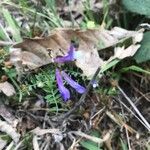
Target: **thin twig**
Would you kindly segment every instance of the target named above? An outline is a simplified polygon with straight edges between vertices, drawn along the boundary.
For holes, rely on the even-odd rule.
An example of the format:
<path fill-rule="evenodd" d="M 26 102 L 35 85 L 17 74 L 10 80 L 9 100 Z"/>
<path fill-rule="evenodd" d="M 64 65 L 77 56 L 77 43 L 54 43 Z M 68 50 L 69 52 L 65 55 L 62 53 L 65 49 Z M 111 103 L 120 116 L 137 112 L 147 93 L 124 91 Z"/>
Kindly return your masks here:
<path fill-rule="evenodd" d="M 74 135 L 80 136 L 89 140 L 93 141 L 93 142 L 101 144 L 102 143 L 106 141 L 110 138 L 112 131 L 107 132 L 105 136 L 102 138 L 98 138 L 84 133 L 80 131 L 70 131 L 71 134 L 76 134 Z"/>
<path fill-rule="evenodd" d="M 21 140 L 15 147 L 14 150 L 19 150 L 20 148 L 24 143 L 25 139 Z"/>
<path fill-rule="evenodd" d="M 131 147 L 129 135 L 127 128 L 125 128 L 125 131 L 127 139 L 128 146 L 129 150 L 132 150 Z M 124 106 L 120 103 L 122 113 L 124 122 L 126 123 L 125 114 L 123 107 Z"/>
<path fill-rule="evenodd" d="M 79 106 L 81 106 L 83 104 L 86 97 L 89 91 L 92 86 L 93 82 L 96 78 L 100 71 L 100 66 L 95 73 L 93 77 L 90 81 L 86 89 L 86 92 L 82 95 L 80 99 L 71 110 L 66 113 L 62 115 L 57 117 L 56 119 L 61 122 L 63 120 L 66 118 L 67 118 L 79 108 Z M 55 121 L 55 118 L 52 119 Z"/>
<path fill-rule="evenodd" d="M 15 42 L 7 41 L 1 41 L 0 39 L 0 46 L 7 46 L 17 44 Z"/>
<path fill-rule="evenodd" d="M 117 87 L 122 94 L 130 104 L 133 108 L 135 111 L 139 116 L 143 122 L 147 127 L 147 128 L 150 133 L 150 125 L 140 112 L 137 108 L 132 101 L 121 88 L 118 84 Z"/>
<path fill-rule="evenodd" d="M 139 121 L 146 129 L 147 127 L 143 122 L 131 109 L 123 102 L 119 99 L 119 101 L 129 112 L 131 112 L 132 115 L 138 120 L 139 120 Z M 118 99 L 114 99 L 117 101 Z"/>
<path fill-rule="evenodd" d="M 12 149 L 15 144 L 13 141 L 7 146 L 8 147 L 4 150 L 12 150 Z"/>

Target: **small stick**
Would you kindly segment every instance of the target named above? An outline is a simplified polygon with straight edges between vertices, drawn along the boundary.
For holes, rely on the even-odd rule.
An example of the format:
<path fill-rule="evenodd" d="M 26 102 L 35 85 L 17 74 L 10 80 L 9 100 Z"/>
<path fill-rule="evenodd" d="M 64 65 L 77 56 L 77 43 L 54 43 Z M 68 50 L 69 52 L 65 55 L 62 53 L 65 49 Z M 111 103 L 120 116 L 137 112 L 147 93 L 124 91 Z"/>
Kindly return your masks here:
<path fill-rule="evenodd" d="M 80 105 L 82 105 L 91 87 L 93 83 L 93 82 L 96 78 L 100 71 L 100 66 L 95 73 L 87 86 L 86 91 L 81 97 L 79 101 L 77 102 L 73 108 L 66 113 L 62 115 L 57 117 L 57 120 L 60 121 L 65 120 L 63 119 L 67 118 L 78 109 Z"/>
<path fill-rule="evenodd" d="M 110 138 L 112 131 L 108 131 L 104 137 L 102 138 L 95 137 L 84 133 L 80 131 L 71 131 L 69 132 L 78 136 L 80 136 L 87 139 L 99 144 L 100 144 L 106 141 Z"/>
<path fill-rule="evenodd" d="M 12 45 L 17 43 L 13 42 L 15 43 L 8 41 L 1 41 L 0 39 L 0 46 L 7 46 Z"/>
<path fill-rule="evenodd" d="M 122 94 L 130 104 L 135 111 L 139 116 L 143 122 L 146 126 L 149 132 L 150 132 L 150 124 L 148 122 L 143 116 L 137 108 L 132 101 L 121 88 L 118 84 L 117 87 Z"/>

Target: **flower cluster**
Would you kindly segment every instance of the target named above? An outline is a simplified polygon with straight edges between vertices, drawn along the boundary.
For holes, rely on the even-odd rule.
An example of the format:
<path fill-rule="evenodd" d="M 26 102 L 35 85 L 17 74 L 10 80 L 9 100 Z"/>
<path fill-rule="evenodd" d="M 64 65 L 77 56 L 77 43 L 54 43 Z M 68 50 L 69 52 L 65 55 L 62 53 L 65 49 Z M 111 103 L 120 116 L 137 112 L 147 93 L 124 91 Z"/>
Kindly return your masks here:
<path fill-rule="evenodd" d="M 70 93 L 68 89 L 64 86 L 63 81 L 63 77 L 65 81 L 79 93 L 81 94 L 85 92 L 87 90 L 82 86 L 80 85 L 75 81 L 68 76 L 64 71 L 60 71 L 59 69 L 56 69 L 56 79 L 58 86 L 59 91 L 65 102 L 66 101 L 70 98 Z M 62 63 L 70 61 L 74 61 L 76 58 L 75 59 L 76 55 L 76 49 L 73 44 L 70 47 L 67 55 L 63 57 L 59 57 L 55 58 L 54 62 L 55 61 L 57 63 Z"/>

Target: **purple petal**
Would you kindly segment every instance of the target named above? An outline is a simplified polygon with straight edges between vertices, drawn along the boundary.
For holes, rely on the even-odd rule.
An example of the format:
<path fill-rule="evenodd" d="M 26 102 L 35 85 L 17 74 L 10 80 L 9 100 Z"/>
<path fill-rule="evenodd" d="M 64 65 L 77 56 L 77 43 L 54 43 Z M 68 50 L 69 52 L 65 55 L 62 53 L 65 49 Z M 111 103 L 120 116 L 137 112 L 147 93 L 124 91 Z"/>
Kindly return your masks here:
<path fill-rule="evenodd" d="M 87 90 L 84 88 L 84 87 L 80 85 L 69 77 L 64 71 L 62 71 L 62 75 L 69 85 L 73 87 L 77 92 L 82 94 L 83 93 Z"/>
<path fill-rule="evenodd" d="M 56 79 L 58 86 L 59 91 L 65 102 L 66 101 L 70 98 L 70 93 L 68 89 L 64 87 L 63 81 L 61 76 L 61 72 L 57 69 L 56 70 Z"/>
<path fill-rule="evenodd" d="M 74 61 L 74 57 L 75 47 L 74 48 L 73 43 L 70 47 L 67 55 L 62 57 L 58 57 L 54 59 L 54 62 L 62 63 L 70 61 Z"/>

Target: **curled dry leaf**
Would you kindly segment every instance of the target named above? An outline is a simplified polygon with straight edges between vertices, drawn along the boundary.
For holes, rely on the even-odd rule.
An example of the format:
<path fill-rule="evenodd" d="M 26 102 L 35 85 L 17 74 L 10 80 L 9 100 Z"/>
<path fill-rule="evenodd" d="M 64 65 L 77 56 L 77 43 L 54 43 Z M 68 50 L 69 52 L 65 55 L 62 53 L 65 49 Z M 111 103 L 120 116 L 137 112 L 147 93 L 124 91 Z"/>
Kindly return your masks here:
<path fill-rule="evenodd" d="M 15 94 L 16 93 L 14 88 L 13 85 L 6 81 L 2 83 L 0 83 L 0 93 L 1 91 L 7 96 L 11 96 Z"/>
<path fill-rule="evenodd" d="M 140 46 L 139 44 L 135 45 L 132 45 L 125 49 L 123 46 L 122 48 L 118 47 L 115 49 L 115 53 L 114 57 L 118 58 L 119 59 L 123 59 L 127 57 L 133 56 L 136 52 Z"/>
<path fill-rule="evenodd" d="M 40 150 L 38 142 L 38 139 L 36 135 L 34 135 L 33 140 L 33 146 L 34 150 Z"/>
<path fill-rule="evenodd" d="M 1 137 L 0 140 L 0 150 L 3 150 L 7 144 L 7 141 L 2 139 Z"/>
<path fill-rule="evenodd" d="M 2 100 L 0 103 L 0 116 L 4 119 L 10 124 L 14 127 L 16 127 L 18 123 L 18 121 L 12 113 L 10 109 L 11 108 L 6 107 L 6 105 L 2 103 Z"/>
<path fill-rule="evenodd" d="M 126 39 L 131 38 L 133 42 L 133 46 L 134 45 L 142 39 L 143 31 L 129 31 L 118 27 L 114 27 L 111 31 L 100 28 L 94 29 L 80 30 L 82 29 L 71 29 L 59 28 L 54 30 L 49 37 L 41 38 L 30 39 L 26 39 L 21 43 L 14 45 L 14 48 L 19 48 L 22 50 L 19 52 L 15 51 L 11 52 L 11 56 L 10 60 L 16 67 L 21 68 L 20 64 L 24 66 L 25 64 L 29 69 L 33 69 L 52 62 L 54 61 L 52 60 L 58 56 L 63 56 L 67 54 L 67 51 L 71 40 L 76 38 L 79 42 L 79 46 L 78 51 L 79 56 L 76 60 L 76 66 L 80 68 L 87 77 L 91 77 L 97 69 L 98 67 L 103 65 L 103 60 L 99 57 L 98 50 L 100 50 L 117 44 L 124 41 Z M 127 55 L 130 56 L 130 54 Z"/>
<path fill-rule="evenodd" d="M 44 52 L 45 51 L 41 49 L 41 54 L 36 51 L 36 52 L 25 51 L 21 51 L 21 49 L 17 48 L 13 49 L 15 48 L 11 49 L 11 55 L 10 62 L 12 62 L 15 66 L 16 64 L 16 66 L 18 70 L 22 69 L 22 66 L 26 66 L 30 69 L 34 69 L 39 67 L 40 66 L 50 63 L 51 61 L 49 57 L 50 56 L 47 56 L 43 54 Z"/>
<path fill-rule="evenodd" d="M 82 51 L 82 50 L 77 52 L 78 58 L 77 60 L 76 58 L 76 62 L 75 62 L 78 67 L 82 69 L 84 75 L 85 75 L 90 78 L 90 77 L 94 76 L 93 75 L 96 71 L 98 67 L 103 65 L 103 61 L 99 56 L 96 48 L 92 48 L 94 49 L 88 52 L 86 51 Z M 88 69 L 89 68 L 91 69 Z"/>
<path fill-rule="evenodd" d="M 1 121 L 0 119 L 0 131 L 7 133 L 13 140 L 16 144 L 19 140 L 20 136 L 20 135 L 21 134 L 17 133 L 13 127 L 5 122 L 6 121 Z"/>

